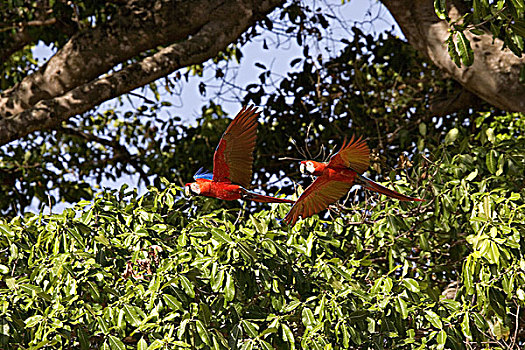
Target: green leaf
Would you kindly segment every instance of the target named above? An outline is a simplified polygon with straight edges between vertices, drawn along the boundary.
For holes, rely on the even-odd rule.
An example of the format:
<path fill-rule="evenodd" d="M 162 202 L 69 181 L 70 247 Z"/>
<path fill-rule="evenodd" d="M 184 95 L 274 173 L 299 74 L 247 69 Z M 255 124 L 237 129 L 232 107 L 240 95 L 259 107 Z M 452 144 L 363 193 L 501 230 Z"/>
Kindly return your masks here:
<path fill-rule="evenodd" d="M 224 290 L 224 294 L 225 300 L 226 301 L 228 302 L 233 300 L 235 296 L 235 286 L 234 281 L 230 274 L 226 272 L 226 282 Z"/>
<path fill-rule="evenodd" d="M 245 331 L 250 337 L 255 338 L 258 336 L 258 327 L 254 324 L 248 321 L 244 320 L 242 320 L 241 323 Z"/>
<path fill-rule="evenodd" d="M 503 174 L 504 170 L 504 166 L 506 158 L 504 154 L 501 154 L 498 159 L 498 161 L 497 170 L 495 174 L 496 176 L 500 176 Z"/>
<path fill-rule="evenodd" d="M 425 310 L 425 317 L 435 328 L 442 329 L 443 327 L 442 322 L 440 318 L 434 311 L 430 310 Z"/>
<path fill-rule="evenodd" d="M 442 330 L 438 333 L 437 337 L 438 349 L 443 349 L 445 345 L 447 337 L 446 331 Z"/>
<path fill-rule="evenodd" d="M 392 279 L 389 277 L 385 277 L 383 280 L 382 291 L 385 293 L 390 293 L 392 289 L 393 285 Z"/>
<path fill-rule="evenodd" d="M 498 320 L 492 325 L 491 330 L 495 337 L 499 340 L 503 338 L 507 338 L 509 336 L 510 332 L 509 328 L 507 327 Z"/>
<path fill-rule="evenodd" d="M 465 179 L 465 181 L 469 182 L 475 179 L 478 174 L 478 170 L 477 168 L 469 174 Z"/>
<path fill-rule="evenodd" d="M 290 344 L 290 348 L 293 349 L 295 349 L 295 339 L 292 332 L 289 327 L 285 324 L 281 324 L 281 325 L 283 332 L 283 336 L 285 341 Z"/>
<path fill-rule="evenodd" d="M 444 0 L 434 0 L 434 7 L 436 15 L 442 20 L 444 20 L 447 18 L 446 9 L 446 1 Z"/>
<path fill-rule="evenodd" d="M 316 322 L 315 323 L 315 318 L 313 313 L 310 309 L 305 307 L 302 311 L 302 321 L 304 325 L 308 328 L 314 326 Z"/>
<path fill-rule="evenodd" d="M 162 297 L 166 304 L 173 310 L 183 310 L 183 308 L 182 303 L 173 296 L 168 294 L 163 294 Z"/>
<path fill-rule="evenodd" d="M 514 192 L 512 192 L 508 199 L 508 200 L 512 201 L 516 201 L 520 199 L 521 197 L 520 193 Z"/>
<path fill-rule="evenodd" d="M 461 60 L 464 65 L 468 66 L 472 65 L 472 64 L 474 60 L 474 53 L 470 45 L 469 41 L 466 37 L 463 32 L 457 32 L 458 41 L 457 46 Z"/>
<path fill-rule="evenodd" d="M 283 312 L 287 313 L 292 311 L 297 308 L 297 307 L 301 305 L 301 302 L 297 300 L 294 300 L 292 301 L 284 307 Z"/>
<path fill-rule="evenodd" d="M 496 142 L 495 141 L 495 138 L 494 129 L 492 128 L 487 128 L 485 132 L 488 140 L 492 143 Z"/>
<path fill-rule="evenodd" d="M 114 336 L 110 335 L 108 339 L 111 350 L 125 350 L 125 346 L 121 340 Z"/>
<path fill-rule="evenodd" d="M 234 242 L 227 233 L 226 234 L 223 230 L 217 229 L 212 229 L 212 237 L 219 242 L 226 243 L 230 243 L 228 244 L 234 243 Z"/>
<path fill-rule="evenodd" d="M 140 316 L 138 314 L 134 308 L 129 305 L 125 304 L 123 306 L 127 321 L 133 326 L 136 327 L 140 326 L 141 320 Z"/>
<path fill-rule="evenodd" d="M 494 150 L 492 150 L 487 154 L 486 159 L 486 164 L 489 171 L 493 174 L 495 174 L 497 170 L 497 152 Z"/>
<path fill-rule="evenodd" d="M 397 311 L 401 314 L 402 318 L 405 319 L 408 317 L 408 311 L 406 302 L 398 295 L 396 298 L 396 307 Z"/>
<path fill-rule="evenodd" d="M 14 234 L 12 230 L 8 225 L 0 224 L 0 235 L 3 236 L 10 237 L 14 237 Z"/>
<path fill-rule="evenodd" d="M 35 326 L 41 322 L 43 318 L 43 316 L 41 315 L 36 315 L 28 318 L 24 321 L 26 329 L 27 328 L 31 328 Z"/>
<path fill-rule="evenodd" d="M 148 346 L 147 342 L 146 341 L 142 336 L 141 338 L 137 344 L 137 350 L 147 350 Z"/>
<path fill-rule="evenodd" d="M 198 333 L 202 341 L 209 346 L 211 346 L 210 338 L 209 333 L 205 326 L 204 325 L 200 320 L 196 320 L 195 322 L 197 330 Z"/>
<path fill-rule="evenodd" d="M 181 285 L 184 290 L 186 294 L 192 298 L 196 297 L 195 296 L 194 288 L 188 278 L 183 275 L 179 275 L 179 279 L 181 283 Z"/>
<path fill-rule="evenodd" d="M 224 277 L 225 273 L 224 270 L 220 270 L 214 275 L 212 275 L 212 286 L 211 284 L 212 289 L 214 292 L 218 292 L 221 288 L 224 281 Z"/>
<path fill-rule="evenodd" d="M 104 334 L 108 334 L 109 332 L 109 327 L 106 321 L 103 317 L 99 316 L 98 318 L 97 316 L 97 323 L 98 323 L 101 330 Z"/>
<path fill-rule="evenodd" d="M 342 341 L 344 348 L 348 348 L 349 346 L 350 335 L 348 331 L 348 326 L 347 328 L 346 323 L 343 322 L 341 325 L 341 329 Z"/>
<path fill-rule="evenodd" d="M 515 19 L 513 24 L 512 22 L 510 25 L 510 26 L 515 33 L 523 37 L 525 37 L 525 20 L 521 19 Z"/>
<path fill-rule="evenodd" d="M 457 138 L 459 133 L 459 131 L 457 128 L 453 128 L 446 134 L 444 143 L 446 144 L 444 145 L 449 145 L 453 143 Z"/>
<path fill-rule="evenodd" d="M 461 60 L 459 54 L 458 54 L 456 46 L 453 39 L 453 34 L 451 34 L 446 41 L 447 42 L 447 46 L 448 52 L 452 60 L 456 65 L 459 68 L 461 68 Z"/>
<path fill-rule="evenodd" d="M 252 340 L 248 340 L 247 342 L 246 340 L 241 348 L 241 350 L 251 350 L 253 349 L 253 345 L 254 345 Z"/>
<path fill-rule="evenodd" d="M 427 127 L 425 123 L 420 123 L 418 127 L 419 127 L 419 131 L 422 136 L 426 136 L 427 132 Z"/>
<path fill-rule="evenodd" d="M 488 241 L 488 242 L 486 251 L 481 253 L 486 253 L 487 255 L 486 256 L 490 263 L 497 264 L 499 264 L 500 252 L 496 242 L 486 240 Z"/>
<path fill-rule="evenodd" d="M 177 335 L 178 339 L 182 340 L 184 336 L 184 334 L 186 330 L 186 328 L 189 322 L 189 319 L 184 319 L 180 324 L 177 331 Z"/>
<path fill-rule="evenodd" d="M 469 317 L 468 313 L 465 313 L 463 320 L 461 323 L 461 327 L 463 335 L 469 340 L 472 340 L 472 334 L 470 328 L 469 321 Z"/>
<path fill-rule="evenodd" d="M 420 291 L 419 283 L 415 280 L 411 278 L 405 278 L 402 283 L 406 288 L 412 292 L 417 293 L 421 292 Z"/>
<path fill-rule="evenodd" d="M 261 349 L 268 350 L 274 350 L 274 349 L 271 344 L 270 344 L 264 340 L 260 339 L 258 339 L 259 344 L 261 345 Z"/>

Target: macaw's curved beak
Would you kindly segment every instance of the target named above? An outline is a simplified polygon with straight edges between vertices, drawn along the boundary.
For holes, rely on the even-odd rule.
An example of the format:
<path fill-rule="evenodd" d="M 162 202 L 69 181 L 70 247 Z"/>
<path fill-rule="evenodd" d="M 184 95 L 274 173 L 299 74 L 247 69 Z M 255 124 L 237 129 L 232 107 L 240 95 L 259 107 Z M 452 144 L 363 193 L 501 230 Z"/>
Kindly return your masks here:
<path fill-rule="evenodd" d="M 185 189 L 184 191 L 186 196 L 189 197 L 191 196 L 191 192 L 190 187 L 191 186 L 187 185 L 186 184 Z"/>
<path fill-rule="evenodd" d="M 301 174 L 305 174 L 306 170 L 305 168 L 305 164 L 304 163 L 300 163 L 300 170 Z"/>

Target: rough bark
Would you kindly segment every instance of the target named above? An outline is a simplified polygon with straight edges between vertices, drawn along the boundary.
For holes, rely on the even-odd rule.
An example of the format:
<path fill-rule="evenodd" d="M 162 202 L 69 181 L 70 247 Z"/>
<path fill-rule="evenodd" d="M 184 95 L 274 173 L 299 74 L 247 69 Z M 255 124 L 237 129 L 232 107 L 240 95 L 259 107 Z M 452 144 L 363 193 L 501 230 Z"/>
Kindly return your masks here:
<path fill-rule="evenodd" d="M 129 0 L 112 22 L 78 33 L 39 70 L 0 95 L 0 144 L 4 144 L 38 130 L 54 127 L 66 119 L 89 110 L 98 104 L 156 80 L 180 68 L 193 64 L 201 63 L 214 56 L 240 37 L 243 32 L 283 2 L 283 0 L 250 1 L 242 0 L 195 0 L 187 1 L 165 0 Z M 120 63 L 159 46 L 167 46 L 155 53 L 112 74 L 102 76 Z"/>
<path fill-rule="evenodd" d="M 474 53 L 474 64 L 469 67 L 458 68 L 450 58 L 445 41 L 448 37 L 450 28 L 447 22 L 439 19 L 434 12 L 433 0 L 381 0 L 391 13 L 401 28 L 409 43 L 430 58 L 439 68 L 448 73 L 466 89 L 498 108 L 509 111 L 525 112 L 525 86 L 519 83 L 519 71 L 525 64 L 525 57 L 520 58 L 516 56 L 508 49 L 502 50 L 503 42 L 498 39 L 493 40 L 491 33 L 479 36 L 475 36 L 466 30 L 465 34 L 471 42 Z M 450 4 L 448 16 L 453 20 L 458 20 L 462 15 L 456 6 Z"/>

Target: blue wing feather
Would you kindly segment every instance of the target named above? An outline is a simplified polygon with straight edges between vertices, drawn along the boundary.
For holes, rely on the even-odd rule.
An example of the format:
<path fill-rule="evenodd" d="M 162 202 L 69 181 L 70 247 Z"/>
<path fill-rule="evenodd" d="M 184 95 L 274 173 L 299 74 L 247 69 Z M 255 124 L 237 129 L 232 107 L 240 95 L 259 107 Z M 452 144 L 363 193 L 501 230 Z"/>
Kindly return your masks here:
<path fill-rule="evenodd" d="M 210 172 L 202 167 L 195 173 L 196 174 L 192 177 L 196 180 L 199 179 L 203 179 L 212 180 L 213 178 L 213 173 Z"/>

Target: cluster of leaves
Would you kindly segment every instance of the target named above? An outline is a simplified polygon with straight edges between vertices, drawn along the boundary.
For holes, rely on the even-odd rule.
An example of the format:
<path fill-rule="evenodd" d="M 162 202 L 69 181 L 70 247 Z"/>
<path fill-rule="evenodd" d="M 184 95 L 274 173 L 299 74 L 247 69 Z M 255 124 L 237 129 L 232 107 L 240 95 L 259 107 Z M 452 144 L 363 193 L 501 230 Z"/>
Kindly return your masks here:
<path fill-rule="evenodd" d="M 457 21 L 453 21 L 448 17 L 447 12 L 446 0 L 435 0 L 434 5 L 436 13 L 440 19 L 449 21 L 453 29 L 447 41 L 449 52 L 451 57 L 457 66 L 461 68 L 461 63 L 467 66 L 472 65 L 474 58 L 474 54 L 469 41 L 463 32 L 468 31 L 475 35 L 482 35 L 489 31 L 494 37 L 502 40 L 504 44 L 503 48 L 507 47 L 516 55 L 520 57 L 524 51 L 525 27 L 525 5 L 523 1 L 519 0 L 501 0 L 497 1 L 477 0 L 463 1 L 462 3 L 451 1 L 456 5 L 460 6 L 460 11 L 466 10 L 464 15 Z"/>
<path fill-rule="evenodd" d="M 181 199 L 179 187 L 165 182 L 163 191 L 154 187 L 140 199 L 125 186 L 118 192 L 103 192 L 93 201 L 84 201 L 58 215 L 32 214 L 0 222 L 0 274 L 0 342 L 3 347 L 17 346 L 30 347 L 128 348 L 279 349 L 412 348 L 462 349 L 467 346 L 501 348 L 523 345 L 525 294 L 525 197 L 524 118 L 515 114 L 496 116 L 479 114 L 473 126 L 451 128 L 441 145 L 414 157 L 415 169 L 410 175 L 419 185 L 408 185 L 406 176 L 400 172 L 393 183 L 397 190 L 426 198 L 427 203 L 406 203 L 393 200 L 352 202 L 350 210 L 341 206 L 332 220 L 310 217 L 290 229 L 277 221 L 285 215 L 289 205 L 281 204 L 252 213 L 238 209 L 216 209 L 222 202 L 207 198 Z"/>

